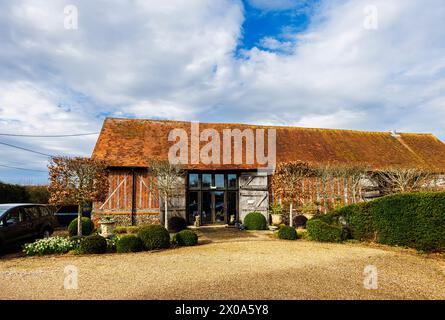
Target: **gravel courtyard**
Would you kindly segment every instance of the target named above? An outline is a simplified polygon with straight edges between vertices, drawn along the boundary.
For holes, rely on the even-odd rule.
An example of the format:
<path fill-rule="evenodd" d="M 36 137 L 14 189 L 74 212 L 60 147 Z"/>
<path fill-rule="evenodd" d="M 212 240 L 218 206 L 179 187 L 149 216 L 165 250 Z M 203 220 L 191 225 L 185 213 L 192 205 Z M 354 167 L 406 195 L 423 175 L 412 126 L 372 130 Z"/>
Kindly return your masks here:
<path fill-rule="evenodd" d="M 210 229 L 200 235 L 200 246 L 152 252 L 129 254 L 111 254 L 92 256 L 79 256 L 15 257 L 0 258 L 0 299 L 445 299 L 445 261 L 420 255 L 408 250 L 368 246 L 360 244 L 325 244 L 306 241 L 281 241 L 273 239 L 266 233 L 239 232 L 235 235 Z M 378 289 L 372 290 L 363 288 L 364 267 L 372 264 L 378 269 Z M 69 264 L 78 268 L 78 289 L 64 290 L 65 269 Z"/>

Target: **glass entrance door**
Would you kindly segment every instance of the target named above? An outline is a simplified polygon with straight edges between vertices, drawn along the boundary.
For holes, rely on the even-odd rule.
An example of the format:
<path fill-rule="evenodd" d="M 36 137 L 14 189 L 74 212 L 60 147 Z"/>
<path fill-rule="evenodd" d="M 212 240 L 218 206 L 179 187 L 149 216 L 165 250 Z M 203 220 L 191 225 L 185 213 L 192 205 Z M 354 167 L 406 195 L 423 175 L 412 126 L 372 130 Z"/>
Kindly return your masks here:
<path fill-rule="evenodd" d="M 200 215 L 202 224 L 214 224 L 233 223 L 237 217 L 237 204 L 238 182 L 238 175 L 235 173 L 202 173 L 188 173 L 188 208 L 187 213 L 188 217 L 188 221 L 191 225 L 195 221 L 195 217 Z"/>
<path fill-rule="evenodd" d="M 201 221 L 203 224 L 220 223 L 224 223 L 228 220 L 226 218 L 225 197 L 225 191 L 202 191 L 202 204 Z"/>
<path fill-rule="evenodd" d="M 204 191 L 202 193 L 201 215 L 201 222 L 204 224 L 209 224 L 213 222 L 213 196 L 212 192 L 208 192 Z"/>

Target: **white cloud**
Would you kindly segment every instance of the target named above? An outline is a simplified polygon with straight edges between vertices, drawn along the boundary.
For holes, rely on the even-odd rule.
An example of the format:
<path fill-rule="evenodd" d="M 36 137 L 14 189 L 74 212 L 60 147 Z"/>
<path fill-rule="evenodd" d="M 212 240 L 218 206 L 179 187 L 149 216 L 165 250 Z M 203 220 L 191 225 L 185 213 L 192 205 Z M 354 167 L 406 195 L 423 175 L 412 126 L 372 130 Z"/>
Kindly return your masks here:
<path fill-rule="evenodd" d="M 241 1 L 213 0 L 108 2 L 72 1 L 79 9 L 79 30 L 66 30 L 63 26 L 65 1 L 13 0 L 0 2 L 0 39 L 2 46 L 0 53 L 0 131 L 26 133 L 70 133 L 98 131 L 104 115 L 132 116 L 209 121 L 224 121 L 380 130 L 430 131 L 445 139 L 445 5 L 439 0 L 424 1 L 414 0 L 371 1 L 378 11 L 378 30 L 368 30 L 363 27 L 368 0 L 325 1 L 318 6 L 307 30 L 298 34 L 287 28 L 285 42 L 272 37 L 262 39 L 260 47 L 243 52 L 244 58 L 236 58 L 235 52 L 244 20 Z M 13 139 L 9 141 L 51 153 L 90 154 L 95 136 L 74 141 L 41 139 L 37 141 Z M 282 10 L 297 2 L 284 0 L 270 1 L 251 0 L 251 4 L 264 10 Z M 22 151 L 8 150 L 4 161 L 10 163 L 28 163 Z"/>

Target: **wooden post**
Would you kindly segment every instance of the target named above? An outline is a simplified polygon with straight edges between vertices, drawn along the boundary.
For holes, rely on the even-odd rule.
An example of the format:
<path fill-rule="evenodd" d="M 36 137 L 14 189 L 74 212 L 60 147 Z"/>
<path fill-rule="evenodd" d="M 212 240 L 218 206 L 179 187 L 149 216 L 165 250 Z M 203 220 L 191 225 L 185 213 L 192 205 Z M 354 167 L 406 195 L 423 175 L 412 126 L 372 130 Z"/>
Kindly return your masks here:
<path fill-rule="evenodd" d="M 82 235 L 82 210 L 83 208 L 82 204 L 78 204 L 78 234 L 77 234 L 80 238 Z"/>
<path fill-rule="evenodd" d="M 164 209 L 165 211 L 164 215 L 165 213 L 164 221 L 165 219 L 164 224 L 166 229 L 168 229 L 168 210 L 167 205 L 168 207 L 167 202 L 167 197 L 165 194 L 164 199 L 165 205 Z"/>
<path fill-rule="evenodd" d="M 293 201 L 291 201 L 290 204 L 290 220 L 289 224 L 292 228 L 293 224 Z"/>

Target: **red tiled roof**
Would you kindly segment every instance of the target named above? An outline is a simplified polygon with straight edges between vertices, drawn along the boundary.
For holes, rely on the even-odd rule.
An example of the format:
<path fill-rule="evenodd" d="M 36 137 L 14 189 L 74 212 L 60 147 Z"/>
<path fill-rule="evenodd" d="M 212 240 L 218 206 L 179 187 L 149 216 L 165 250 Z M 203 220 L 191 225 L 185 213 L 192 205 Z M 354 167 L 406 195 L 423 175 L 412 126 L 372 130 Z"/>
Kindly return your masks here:
<path fill-rule="evenodd" d="M 316 165 L 331 163 L 346 165 L 365 164 L 371 168 L 375 169 L 393 166 L 422 167 L 428 166 L 445 173 L 445 145 L 432 134 L 399 133 L 399 137 L 395 137 L 389 132 L 370 132 L 362 131 L 275 126 L 262 126 L 241 124 L 199 123 L 200 131 L 209 128 L 216 129 L 220 134 L 222 142 L 222 129 L 276 129 L 277 137 L 277 162 L 295 160 L 306 161 Z M 130 119 L 107 118 L 104 123 L 93 153 L 94 158 L 106 160 L 112 167 L 146 167 L 150 159 L 167 159 L 169 148 L 174 143 L 167 140 L 170 130 L 177 128 L 184 129 L 190 138 L 190 122 Z M 226 165 L 210 165 L 198 164 L 188 168 L 209 169 L 256 169 L 258 164 Z M 207 142 L 201 142 L 202 147 Z"/>

